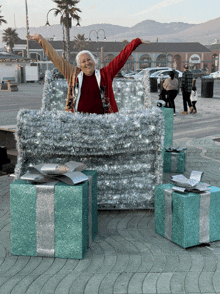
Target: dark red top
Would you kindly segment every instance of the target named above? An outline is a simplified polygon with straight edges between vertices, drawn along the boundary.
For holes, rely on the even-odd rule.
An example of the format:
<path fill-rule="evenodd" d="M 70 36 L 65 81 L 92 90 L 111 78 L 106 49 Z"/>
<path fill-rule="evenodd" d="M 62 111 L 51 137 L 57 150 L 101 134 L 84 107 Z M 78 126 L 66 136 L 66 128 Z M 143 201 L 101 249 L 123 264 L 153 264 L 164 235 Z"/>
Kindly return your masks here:
<path fill-rule="evenodd" d="M 98 86 L 95 74 L 94 72 L 92 76 L 87 76 L 83 73 L 83 81 L 81 90 L 81 94 L 78 106 L 78 110 L 79 112 L 88 113 L 93 113 L 102 114 L 102 104 L 100 95 L 100 91 Z"/>
<path fill-rule="evenodd" d="M 101 86 L 105 87 L 105 94 L 106 102 L 111 104 L 108 110 L 108 113 L 113 112 L 117 112 L 118 108 L 115 100 L 113 91 L 112 87 L 112 83 L 115 76 L 124 65 L 131 54 L 142 42 L 139 38 L 132 40 L 106 67 L 100 69 L 101 79 Z M 102 106 L 100 94 L 96 78 L 95 73 L 91 76 L 83 75 L 83 81 L 82 85 L 81 94 L 78 106 L 78 111 L 84 113 L 88 112 L 89 113 L 93 113 L 102 114 Z"/>

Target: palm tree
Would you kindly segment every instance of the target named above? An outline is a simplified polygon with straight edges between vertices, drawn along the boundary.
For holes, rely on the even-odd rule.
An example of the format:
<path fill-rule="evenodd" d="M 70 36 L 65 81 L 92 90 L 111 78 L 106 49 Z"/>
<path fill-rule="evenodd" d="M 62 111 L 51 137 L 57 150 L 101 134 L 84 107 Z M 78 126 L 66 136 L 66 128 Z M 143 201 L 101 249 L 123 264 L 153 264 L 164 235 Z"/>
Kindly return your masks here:
<path fill-rule="evenodd" d="M 10 28 L 5 29 L 3 34 L 2 41 L 6 43 L 6 44 L 9 48 L 9 52 L 12 52 L 12 50 L 14 46 L 14 45 L 18 38 L 18 34 L 16 33 L 16 29 L 13 29 L 9 27 Z"/>
<path fill-rule="evenodd" d="M 81 51 L 87 49 L 88 47 L 88 43 L 86 42 L 88 39 L 89 38 L 85 38 L 85 34 L 77 34 L 77 36 L 74 36 L 74 41 L 75 43 L 74 48 L 78 49 L 77 50 L 77 51 Z"/>
<path fill-rule="evenodd" d="M 126 39 L 125 39 L 121 42 L 123 43 L 123 47 L 127 46 L 129 43 L 130 42 Z"/>
<path fill-rule="evenodd" d="M 69 41 L 70 43 L 70 30 L 72 26 L 72 22 L 71 21 L 72 19 L 76 19 L 77 21 L 77 25 L 79 25 L 79 21 L 80 17 L 79 17 L 77 12 L 81 12 L 81 10 L 75 6 L 81 1 L 79 0 L 53 0 L 57 5 L 57 9 L 55 12 L 55 16 L 62 14 L 61 15 L 60 22 L 64 25 L 66 33 L 66 50 L 67 54 L 66 59 L 69 60 L 70 56 Z"/>
<path fill-rule="evenodd" d="M 4 18 L 3 20 L 3 16 L 0 15 L 0 25 L 3 23 L 7 23 L 7 22 Z M 1 9 L 0 11 L 1 14 Z M 1 8 L 1 4 L 0 7 Z"/>

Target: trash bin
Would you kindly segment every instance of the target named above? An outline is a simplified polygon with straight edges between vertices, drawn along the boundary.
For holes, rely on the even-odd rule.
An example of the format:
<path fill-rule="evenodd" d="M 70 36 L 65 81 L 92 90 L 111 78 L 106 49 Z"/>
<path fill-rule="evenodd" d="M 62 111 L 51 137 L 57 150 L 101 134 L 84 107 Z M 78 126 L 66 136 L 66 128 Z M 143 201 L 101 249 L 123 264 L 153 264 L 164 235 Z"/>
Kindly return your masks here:
<path fill-rule="evenodd" d="M 212 98 L 213 96 L 214 80 L 213 78 L 207 78 L 203 77 L 202 79 L 201 77 L 201 97 L 206 98 Z"/>
<path fill-rule="evenodd" d="M 157 86 L 157 78 L 151 77 L 150 78 L 150 92 L 157 92 L 158 91 Z"/>
<path fill-rule="evenodd" d="M 10 160 L 7 155 L 7 150 L 5 146 L 0 146 L 0 170 L 2 170 L 2 165 L 5 164 L 10 163 Z"/>

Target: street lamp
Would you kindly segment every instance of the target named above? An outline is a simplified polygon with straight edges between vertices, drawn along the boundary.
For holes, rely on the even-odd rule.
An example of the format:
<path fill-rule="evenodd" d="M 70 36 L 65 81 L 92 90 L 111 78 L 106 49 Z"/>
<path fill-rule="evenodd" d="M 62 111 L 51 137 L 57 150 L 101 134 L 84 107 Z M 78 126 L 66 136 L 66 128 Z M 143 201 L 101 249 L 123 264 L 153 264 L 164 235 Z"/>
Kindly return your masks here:
<path fill-rule="evenodd" d="M 89 41 L 91 41 L 90 35 L 93 31 L 96 33 L 97 39 L 97 43 L 99 38 L 98 35 L 99 31 L 103 31 L 104 33 L 104 40 L 106 40 L 106 37 L 104 29 L 99 29 L 98 31 L 94 30 L 91 30 L 89 34 Z"/>
<path fill-rule="evenodd" d="M 66 51 L 65 36 L 64 25 L 62 22 L 63 36 L 63 56 L 65 60 L 66 57 Z M 45 26 L 48 26 L 46 27 L 50 26 L 50 24 L 48 18 L 49 13 L 53 10 L 57 10 L 56 11 L 59 9 L 53 8 L 49 10 L 47 14 L 47 20 Z M 59 11 L 62 15 L 63 18 L 63 14 L 62 11 L 59 10 Z"/>
<path fill-rule="evenodd" d="M 27 0 L 25 0 L 26 15 L 26 34 L 28 37 L 30 33 L 29 32 L 29 26 L 28 15 L 28 11 Z M 27 58 L 29 58 L 29 40 L 27 37 Z"/>

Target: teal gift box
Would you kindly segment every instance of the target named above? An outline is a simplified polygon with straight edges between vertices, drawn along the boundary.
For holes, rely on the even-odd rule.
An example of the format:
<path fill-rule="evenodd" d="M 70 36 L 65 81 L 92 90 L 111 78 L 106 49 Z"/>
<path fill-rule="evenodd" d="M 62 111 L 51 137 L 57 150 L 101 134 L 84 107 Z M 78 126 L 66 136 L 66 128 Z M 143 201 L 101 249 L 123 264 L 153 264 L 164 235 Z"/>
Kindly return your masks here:
<path fill-rule="evenodd" d="M 195 246 L 203 243 L 207 243 L 220 240 L 220 188 L 211 186 L 210 193 L 191 193 L 193 192 L 185 193 L 175 192 L 171 190 L 173 186 L 172 184 L 163 184 L 155 187 L 155 232 L 168 239 L 184 248 Z"/>
<path fill-rule="evenodd" d="M 173 144 L 173 110 L 174 109 L 170 108 L 161 107 L 161 108 L 163 112 L 165 122 L 164 131 L 165 132 L 164 139 L 164 147 L 163 152 L 166 151 L 164 150 L 166 146 L 172 146 Z"/>
<path fill-rule="evenodd" d="M 11 251 L 13 255 L 40 256 L 44 256 L 64 258 L 81 259 L 84 257 L 89 246 L 89 241 L 94 240 L 98 230 L 97 226 L 97 171 L 87 170 L 82 172 L 87 176 L 92 178 L 91 188 L 88 181 L 73 186 L 58 182 L 54 187 L 54 200 L 53 206 L 54 222 L 42 220 L 41 211 L 37 207 L 37 185 L 20 179 L 13 182 L 10 186 L 11 231 Z M 47 227 L 49 233 L 45 236 L 41 236 L 41 228 Z M 44 209 L 51 215 L 51 207 L 49 202 Z M 92 196 L 89 201 L 89 190 Z"/>
<path fill-rule="evenodd" d="M 171 152 L 165 151 L 164 154 L 163 170 L 164 172 L 183 173 L 185 172 L 185 164 L 186 152 L 182 151 L 178 152 Z"/>

